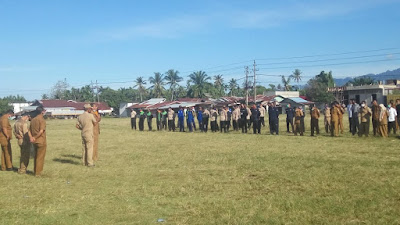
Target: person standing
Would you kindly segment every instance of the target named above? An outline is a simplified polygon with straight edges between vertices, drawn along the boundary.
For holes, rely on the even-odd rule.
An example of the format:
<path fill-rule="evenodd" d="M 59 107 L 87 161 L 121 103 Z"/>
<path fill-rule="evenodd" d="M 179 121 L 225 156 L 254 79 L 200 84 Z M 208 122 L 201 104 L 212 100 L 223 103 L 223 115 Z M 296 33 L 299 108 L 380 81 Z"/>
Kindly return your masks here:
<path fill-rule="evenodd" d="M 174 110 L 172 110 L 171 106 L 168 110 L 168 127 L 169 131 L 171 131 L 175 132 L 175 114 Z"/>
<path fill-rule="evenodd" d="M 231 125 L 232 115 L 232 111 L 230 107 L 227 107 L 226 111 L 227 113 L 227 117 L 226 126 L 227 132 L 229 132 Z"/>
<path fill-rule="evenodd" d="M 246 105 L 247 115 L 246 119 L 247 123 L 246 124 L 249 130 L 251 127 L 251 122 L 252 124 L 251 119 L 251 111 L 249 107 L 249 106 Z"/>
<path fill-rule="evenodd" d="M 345 105 L 338 104 L 339 114 L 339 125 L 341 133 L 342 135 L 344 132 L 344 123 L 343 119 L 345 112 Z"/>
<path fill-rule="evenodd" d="M 134 128 L 136 131 L 136 115 L 137 115 L 136 111 L 132 109 L 130 116 L 131 118 L 131 127 L 132 131 Z"/>
<path fill-rule="evenodd" d="M 28 114 L 24 113 L 21 117 L 14 125 L 14 134 L 18 141 L 18 146 L 19 144 L 21 154 L 20 161 L 20 168 L 18 169 L 18 173 L 20 174 L 24 174 L 26 173 L 29 162 L 30 156 L 30 149 L 31 145 L 30 140 L 31 137 L 28 124 L 29 116 Z"/>
<path fill-rule="evenodd" d="M 220 110 L 220 131 L 222 134 L 223 130 L 225 134 L 227 131 L 226 122 L 227 124 L 227 111 L 226 106 L 222 106 L 224 107 Z"/>
<path fill-rule="evenodd" d="M 198 111 L 197 112 L 197 118 L 199 126 L 199 129 L 202 133 L 203 131 L 203 127 L 204 129 L 203 122 L 203 111 L 202 107 L 199 107 Z"/>
<path fill-rule="evenodd" d="M 349 132 L 352 133 L 352 122 L 353 124 L 352 115 L 352 105 L 351 100 L 347 107 L 348 116 L 349 120 Z"/>
<path fill-rule="evenodd" d="M 8 119 L 14 115 L 14 113 L 12 110 L 8 110 L 0 119 L 0 142 L 2 151 L 1 154 L 1 170 L 4 171 L 11 171 L 13 170 L 12 159 L 12 149 L 10 140 L 12 139 L 12 128 Z"/>
<path fill-rule="evenodd" d="M 256 105 L 253 105 L 251 112 L 251 118 L 253 125 L 253 134 L 258 134 L 262 133 L 259 131 L 261 131 L 260 126 L 261 126 L 260 121 L 260 112 L 258 108 L 257 109 Z"/>
<path fill-rule="evenodd" d="M 286 119 L 287 133 L 295 132 L 294 131 L 294 126 L 293 122 L 295 111 L 291 106 L 290 104 L 287 104 L 287 106 L 285 110 L 286 114 Z M 291 131 L 289 130 L 289 126 L 291 126 Z"/>
<path fill-rule="evenodd" d="M 265 119 L 264 121 L 266 110 L 263 105 L 260 105 L 258 109 L 260 113 L 260 122 L 263 127 L 265 127 Z"/>
<path fill-rule="evenodd" d="M 304 114 L 301 108 L 299 106 L 297 109 L 296 107 L 295 114 L 295 127 L 294 134 L 296 137 L 299 132 L 301 137 L 302 135 L 303 137 L 303 131 L 304 129 L 302 127 L 301 118 L 302 118 Z"/>
<path fill-rule="evenodd" d="M 144 131 L 144 121 L 146 117 L 145 112 L 144 113 L 143 109 L 140 109 L 139 116 L 139 129 L 140 131 Z"/>
<path fill-rule="evenodd" d="M 359 115 L 358 115 L 360 108 L 358 104 L 356 103 L 354 99 L 352 101 L 352 135 L 355 135 L 358 131 L 359 133 Z"/>
<path fill-rule="evenodd" d="M 205 107 L 203 114 L 202 122 L 203 128 L 203 132 L 207 132 L 208 130 L 208 122 L 210 117 L 210 113 L 208 109 L 206 108 Z"/>
<path fill-rule="evenodd" d="M 94 123 L 93 128 L 94 135 L 93 144 L 93 160 L 96 161 L 98 160 L 98 148 L 99 144 L 100 126 L 101 117 L 100 114 L 98 112 L 98 105 L 96 104 L 91 104 L 92 109 L 91 112 L 96 120 L 96 123 Z"/>
<path fill-rule="evenodd" d="M 361 105 L 360 112 L 359 110 L 360 122 L 359 137 L 362 137 L 362 135 L 365 135 L 367 138 L 369 134 L 370 122 L 370 118 L 372 114 L 372 112 L 370 108 L 367 105 L 365 101 L 363 101 Z"/>
<path fill-rule="evenodd" d="M 375 137 L 378 133 L 379 135 L 379 122 L 380 112 L 380 108 L 377 102 L 377 100 L 373 100 L 372 105 L 372 120 L 373 130 L 373 134 Z"/>
<path fill-rule="evenodd" d="M 217 121 L 218 113 L 215 107 L 213 107 L 210 111 L 211 116 L 210 120 L 211 126 L 211 131 L 213 132 L 217 132 Z"/>
<path fill-rule="evenodd" d="M 35 176 L 41 176 L 42 171 L 43 171 L 45 155 L 46 155 L 47 146 L 46 133 L 46 122 L 44 119 L 44 115 L 47 111 L 42 107 L 40 106 L 36 108 L 36 116 L 31 120 L 30 129 L 31 136 L 30 141 L 33 145 L 35 155 L 34 162 L 34 170 Z M 90 134 L 93 135 L 93 129 Z"/>
<path fill-rule="evenodd" d="M 393 103 L 392 101 L 388 106 L 388 134 L 390 134 L 391 130 L 393 130 L 393 134 L 396 134 L 396 122 L 397 112 L 395 108 L 394 110 Z"/>
<path fill-rule="evenodd" d="M 189 132 L 193 132 L 193 126 L 194 118 L 193 111 L 191 109 L 187 108 L 187 125 Z"/>
<path fill-rule="evenodd" d="M 240 130 L 239 129 L 239 124 L 240 114 L 240 110 L 239 106 L 235 105 L 234 108 L 234 112 L 233 110 L 232 117 L 233 129 L 236 131 Z"/>
<path fill-rule="evenodd" d="M 275 132 L 276 135 L 279 135 L 279 111 L 277 107 L 276 106 L 276 102 L 273 102 L 272 105 L 271 109 L 269 110 L 271 123 L 272 129 L 270 129 L 271 134 L 272 136 Z"/>
<path fill-rule="evenodd" d="M 331 132 L 331 109 L 328 104 L 325 104 L 324 113 L 324 120 L 325 130 L 327 134 Z"/>
<path fill-rule="evenodd" d="M 339 119 L 341 112 L 339 108 L 340 106 L 338 102 L 334 102 L 331 108 L 331 136 L 339 137 Z"/>
<path fill-rule="evenodd" d="M 247 109 L 245 105 L 243 104 L 242 103 L 240 110 L 240 125 L 242 129 L 242 133 L 247 133 L 247 126 L 246 119 L 248 115 L 247 113 Z"/>
<path fill-rule="evenodd" d="M 93 114 L 91 113 L 92 109 L 90 105 L 91 104 L 85 104 L 84 107 L 85 112 L 78 117 L 78 120 L 76 126 L 77 129 L 81 130 L 82 144 L 82 162 L 84 166 L 92 167 L 96 165 L 94 165 L 93 155 L 94 133 L 94 124 L 98 122 L 97 121 Z"/>
<path fill-rule="evenodd" d="M 167 114 L 168 114 L 165 109 L 164 109 L 161 114 L 162 114 L 162 123 L 161 127 L 162 129 L 167 130 Z"/>
<path fill-rule="evenodd" d="M 184 111 L 182 106 L 180 106 L 180 108 L 178 112 L 178 120 L 179 128 L 179 132 L 185 132 L 184 127 L 184 117 L 185 119 Z"/>
<path fill-rule="evenodd" d="M 396 126 L 399 130 L 400 128 L 400 99 L 396 99 L 396 110 L 397 116 L 396 121 L 397 119 L 397 124 Z"/>
<path fill-rule="evenodd" d="M 314 105 L 312 108 L 311 113 L 311 136 L 314 136 L 314 133 L 315 131 L 318 136 L 319 134 L 319 122 L 320 112 L 318 108 Z"/>
<path fill-rule="evenodd" d="M 146 116 L 147 118 L 148 130 L 151 131 L 152 131 L 152 122 L 153 116 L 150 110 L 148 109 Z"/>
<path fill-rule="evenodd" d="M 382 104 L 380 104 L 380 116 L 379 120 L 380 124 L 379 131 L 380 135 L 385 138 L 386 137 L 388 137 L 388 118 L 388 113 L 386 107 Z"/>
<path fill-rule="evenodd" d="M 157 109 L 156 114 L 156 121 L 157 131 L 163 130 L 162 129 L 161 125 L 162 117 L 162 113 L 160 109 Z"/>
<path fill-rule="evenodd" d="M 301 125 L 302 130 L 303 128 L 303 133 L 305 133 L 305 120 L 304 122 L 305 116 L 305 108 L 304 110 L 302 106 L 300 106 L 298 107 L 302 110 L 303 114 L 300 121 Z"/>

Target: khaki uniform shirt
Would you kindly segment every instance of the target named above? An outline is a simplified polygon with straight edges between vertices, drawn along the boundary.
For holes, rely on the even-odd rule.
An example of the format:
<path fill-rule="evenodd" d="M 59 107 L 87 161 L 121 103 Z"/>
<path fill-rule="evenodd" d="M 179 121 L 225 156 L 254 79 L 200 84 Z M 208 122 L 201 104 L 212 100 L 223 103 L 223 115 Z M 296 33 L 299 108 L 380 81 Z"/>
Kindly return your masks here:
<path fill-rule="evenodd" d="M 29 131 L 28 126 L 28 122 L 21 119 L 19 119 L 14 125 L 14 134 L 17 139 L 18 139 L 18 143 L 21 147 L 23 144 L 27 144 L 30 143 L 30 140 L 28 132 Z"/>
<path fill-rule="evenodd" d="M 295 111 L 295 122 L 296 124 L 300 124 L 301 122 L 301 117 L 304 115 L 302 110 L 297 108 Z"/>
<path fill-rule="evenodd" d="M 220 113 L 220 121 L 227 121 L 227 110 L 222 109 Z"/>
<path fill-rule="evenodd" d="M 239 115 L 237 111 L 237 109 L 235 109 L 232 113 L 232 120 L 234 120 L 234 121 L 238 120 Z"/>
<path fill-rule="evenodd" d="M 247 107 L 246 110 L 247 108 L 247 112 L 248 114 L 246 118 L 248 120 L 250 120 L 252 114 L 250 109 Z"/>
<path fill-rule="evenodd" d="M 206 109 L 204 109 L 203 114 L 203 118 L 205 114 L 206 115 L 209 117 L 210 117 L 210 112 Z"/>
<path fill-rule="evenodd" d="M 380 110 L 381 111 L 379 106 L 377 105 L 375 106 L 374 104 L 372 107 L 372 117 L 375 121 L 379 121 L 380 114 Z"/>
<path fill-rule="evenodd" d="M 361 122 L 368 122 L 370 121 L 370 117 L 372 114 L 371 109 L 367 106 L 365 107 L 361 107 L 360 109 L 360 113 L 359 113 L 361 118 Z"/>
<path fill-rule="evenodd" d="M 101 117 L 97 111 L 93 111 L 92 114 L 96 120 L 96 124 L 95 122 L 93 129 L 95 133 L 96 134 L 100 134 L 100 126 L 99 122 L 101 121 Z"/>
<path fill-rule="evenodd" d="M 218 112 L 216 110 L 212 109 L 210 111 L 211 116 L 210 114 L 210 121 L 216 121 L 218 114 Z"/>
<path fill-rule="evenodd" d="M 387 110 L 382 113 L 382 117 L 380 119 L 380 125 L 387 125 L 388 123 L 388 114 Z"/>
<path fill-rule="evenodd" d="M 131 118 L 136 118 L 137 113 L 135 112 L 137 111 L 132 110 L 131 114 Z"/>
<path fill-rule="evenodd" d="M 339 108 L 335 106 L 333 107 L 332 108 L 331 117 L 332 121 L 339 121 L 339 118 L 341 113 Z"/>
<path fill-rule="evenodd" d="M 167 118 L 168 116 L 168 120 L 173 120 L 174 118 L 174 114 L 175 114 L 174 110 L 170 109 L 168 111 Z"/>
<path fill-rule="evenodd" d="M 318 108 L 314 107 L 313 107 L 312 111 L 311 116 L 313 119 L 319 119 L 320 115 L 320 112 Z"/>
<path fill-rule="evenodd" d="M 262 106 L 259 107 L 260 117 L 265 117 L 265 113 L 266 111 L 264 107 Z"/>
<path fill-rule="evenodd" d="M 93 136 L 93 128 L 95 123 L 97 122 L 94 116 L 91 114 L 87 112 L 85 112 L 79 116 L 78 119 L 77 124 L 80 128 L 82 137 L 88 137 Z"/>
<path fill-rule="evenodd" d="M 46 122 L 44 119 L 42 114 L 40 114 L 31 120 L 31 122 L 30 129 L 32 137 L 35 137 L 36 139 L 34 143 L 39 144 L 46 144 Z M 43 132 L 40 137 L 36 137 L 40 131 L 41 130 L 43 130 Z"/>
<path fill-rule="evenodd" d="M 0 119 L 0 140 L 7 141 L 6 135 L 3 132 L 3 128 L 6 128 L 7 132 L 7 134 L 10 138 L 11 140 L 12 134 L 12 129 L 9 120 L 8 114 L 4 114 Z"/>

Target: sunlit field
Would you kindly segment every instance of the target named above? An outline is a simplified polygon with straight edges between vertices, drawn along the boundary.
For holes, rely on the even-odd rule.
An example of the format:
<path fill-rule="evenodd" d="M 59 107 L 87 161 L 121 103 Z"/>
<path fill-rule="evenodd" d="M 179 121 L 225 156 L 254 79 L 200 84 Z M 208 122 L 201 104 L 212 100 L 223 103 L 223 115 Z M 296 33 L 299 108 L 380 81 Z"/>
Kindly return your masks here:
<path fill-rule="evenodd" d="M 103 119 L 101 123 L 100 148 L 100 158 L 94 169 L 81 166 L 81 145 L 80 132 L 74 127 L 76 120 L 47 120 L 48 147 L 43 176 L 38 178 L 31 174 L 20 175 L 15 172 L 0 172 L 1 181 L 0 216 L 1 224 L 232 224 L 400 224 L 400 157 L 399 140 L 394 136 L 384 139 L 376 137 L 362 138 L 350 136 L 347 124 L 343 137 L 332 138 L 323 131 L 323 119 L 320 120 L 321 135 L 310 138 L 309 121 L 305 121 L 307 133 L 302 137 L 286 133 L 286 126 L 281 115 L 280 136 L 271 136 L 264 126 L 261 135 L 243 134 L 238 132 L 222 133 L 185 133 L 160 131 L 144 132 L 130 130 L 130 119 Z M 13 139 L 13 164 L 18 167 L 20 153 L 15 139 Z M 28 170 L 32 171 L 34 162 L 31 158 Z"/>

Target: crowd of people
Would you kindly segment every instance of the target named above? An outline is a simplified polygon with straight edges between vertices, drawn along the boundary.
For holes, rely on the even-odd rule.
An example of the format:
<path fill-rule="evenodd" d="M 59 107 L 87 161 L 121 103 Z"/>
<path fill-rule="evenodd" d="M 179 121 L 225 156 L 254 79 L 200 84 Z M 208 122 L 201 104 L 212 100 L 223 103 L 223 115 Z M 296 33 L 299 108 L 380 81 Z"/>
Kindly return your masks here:
<path fill-rule="evenodd" d="M 209 108 L 197 107 L 182 107 L 176 112 L 171 108 L 162 110 L 158 109 L 155 114 L 157 130 L 159 131 L 163 130 L 185 132 L 192 132 L 198 130 L 201 132 L 208 132 L 210 124 L 210 132 L 219 132 L 240 131 L 245 134 L 252 128 L 254 134 L 261 134 L 261 128 L 265 126 L 265 116 L 268 115 L 268 119 L 269 133 L 273 135 L 279 135 L 279 121 L 280 111 L 275 102 L 269 102 L 267 106 L 257 105 L 248 106 L 244 104 L 236 105 L 231 107 L 225 106 L 219 108 L 213 107 Z M 348 106 L 334 102 L 330 104 L 326 104 L 322 112 L 314 105 L 310 106 L 310 126 L 311 136 L 320 135 L 319 120 L 323 114 L 325 132 L 336 137 L 344 133 L 344 125 L 343 118 L 347 110 L 349 121 L 349 130 L 352 135 L 365 136 L 369 136 L 371 119 L 373 127 L 373 135 L 376 136 L 388 137 L 390 132 L 396 133 L 397 128 L 400 123 L 400 100 L 396 100 L 396 106 L 392 100 L 387 107 L 382 104 L 379 105 L 375 99 L 369 108 L 364 100 L 360 105 L 352 98 Z M 302 106 L 292 107 L 288 103 L 285 108 L 286 122 L 286 128 L 288 133 L 303 136 L 305 132 L 305 110 Z M 149 110 L 140 109 L 137 113 L 134 109 L 131 113 L 131 128 L 136 130 L 137 120 L 138 117 L 139 130 L 144 131 L 144 125 L 146 120 L 149 131 L 153 130 L 152 126 L 153 122 L 154 114 Z"/>

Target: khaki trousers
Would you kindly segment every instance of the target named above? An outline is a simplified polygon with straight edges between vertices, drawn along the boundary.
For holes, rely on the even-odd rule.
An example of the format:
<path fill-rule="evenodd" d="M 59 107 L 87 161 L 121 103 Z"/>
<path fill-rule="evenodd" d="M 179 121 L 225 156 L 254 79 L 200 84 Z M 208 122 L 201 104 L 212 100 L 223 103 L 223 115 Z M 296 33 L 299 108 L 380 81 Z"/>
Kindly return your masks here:
<path fill-rule="evenodd" d="M 338 128 L 340 127 L 341 134 L 345 133 L 344 132 L 344 130 L 343 117 L 339 117 L 339 119 L 338 123 L 339 127 Z"/>
<path fill-rule="evenodd" d="M 93 160 L 96 161 L 98 160 L 98 147 L 99 137 L 99 133 L 97 129 L 94 129 L 93 142 Z"/>
<path fill-rule="evenodd" d="M 92 166 L 94 165 L 93 160 L 93 147 L 94 139 L 93 135 L 88 135 L 86 136 L 82 136 L 82 161 L 83 165 L 88 166 Z"/>
<path fill-rule="evenodd" d="M 388 137 L 388 125 L 386 124 L 380 124 L 379 128 L 379 132 L 382 137 Z"/>
<path fill-rule="evenodd" d="M 2 151 L 1 154 L 1 170 L 6 171 L 4 170 L 9 169 L 13 167 L 12 164 L 12 152 L 10 140 L 1 140 L 1 143 L 0 141 Z"/>
<path fill-rule="evenodd" d="M 20 167 L 18 171 L 20 173 L 26 173 L 29 162 L 30 157 L 30 153 L 31 149 L 30 150 L 31 145 L 30 144 L 22 143 L 23 144 L 19 144 L 20 148 L 21 155 L 20 160 Z"/>
<path fill-rule="evenodd" d="M 43 170 L 44 165 L 44 161 L 46 153 L 47 145 L 46 143 L 33 143 L 35 155 L 34 162 L 34 170 L 35 176 L 40 176 Z"/>
<path fill-rule="evenodd" d="M 332 121 L 331 124 L 332 128 L 331 126 L 331 136 L 333 136 L 337 137 L 339 134 L 339 121 Z"/>

